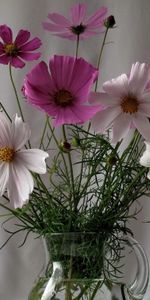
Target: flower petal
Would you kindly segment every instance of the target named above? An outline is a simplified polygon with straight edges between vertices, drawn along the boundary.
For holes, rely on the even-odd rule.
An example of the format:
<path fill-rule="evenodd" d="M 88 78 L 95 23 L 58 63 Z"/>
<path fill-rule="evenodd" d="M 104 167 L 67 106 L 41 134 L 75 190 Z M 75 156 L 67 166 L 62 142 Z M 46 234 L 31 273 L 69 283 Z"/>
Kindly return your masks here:
<path fill-rule="evenodd" d="M 20 57 L 24 60 L 29 61 L 36 60 L 40 58 L 41 54 L 42 53 L 37 52 L 39 53 L 28 53 L 22 52 L 24 53 L 20 53 L 19 56 Z"/>
<path fill-rule="evenodd" d="M 110 106 L 116 105 L 119 101 L 120 103 L 120 99 L 115 97 L 112 97 L 106 93 L 102 92 L 90 92 L 88 102 L 94 105 L 95 104 L 100 104 L 98 105 L 103 104 L 105 106 L 107 106 L 112 105 Z"/>
<path fill-rule="evenodd" d="M 11 60 L 11 65 L 15 67 L 16 68 L 22 68 L 26 65 L 25 64 L 19 57 L 12 57 Z"/>
<path fill-rule="evenodd" d="M 9 163 L 1 162 L 0 162 L 0 195 L 1 197 L 4 193 L 6 189 L 9 177 Z"/>
<path fill-rule="evenodd" d="M 139 106 L 139 108 L 138 113 L 148 117 L 150 117 L 150 103 L 141 102 Z"/>
<path fill-rule="evenodd" d="M 42 24 L 44 29 L 52 32 L 59 32 L 57 33 L 61 32 L 64 32 L 65 28 L 61 25 L 58 25 L 46 22 L 43 22 Z"/>
<path fill-rule="evenodd" d="M 76 3 L 78 4 L 74 4 L 71 8 L 70 10 L 72 22 L 74 26 L 79 25 L 82 23 L 83 25 L 84 21 L 87 8 L 87 4 L 83 3 L 84 4 Z"/>
<path fill-rule="evenodd" d="M 1 25 L 0 28 L 0 36 L 4 42 L 4 43 L 9 44 L 13 43 L 12 42 L 12 30 L 6 25 Z"/>
<path fill-rule="evenodd" d="M 134 124 L 137 129 L 145 139 L 145 140 L 150 141 L 150 124 L 148 118 L 146 118 L 146 117 L 139 114 L 139 115 L 137 114 L 135 118 L 134 116 Z"/>
<path fill-rule="evenodd" d="M 86 22 L 88 26 L 89 27 L 96 28 L 100 26 L 101 24 L 103 27 L 103 22 L 106 16 L 107 12 L 107 8 L 106 7 L 102 7 L 100 8 L 93 14 L 88 18 Z"/>
<path fill-rule="evenodd" d="M 4 55 L 0 56 L 0 63 L 5 64 L 7 65 L 11 60 L 11 59 L 8 55 L 7 57 L 5 53 Z"/>
<path fill-rule="evenodd" d="M 60 25 L 64 27 L 72 26 L 71 25 L 71 24 L 69 20 L 62 15 L 57 13 L 51 13 L 47 15 L 49 16 L 48 17 L 50 20 L 58 25 Z"/>
<path fill-rule="evenodd" d="M 33 88 L 36 95 L 36 91 L 41 91 L 41 92 L 49 94 L 53 92 L 54 88 L 54 85 L 51 79 L 50 75 L 48 71 L 48 68 L 45 62 L 44 63 L 43 61 L 38 64 L 28 73 L 26 77 L 27 79 L 27 83 L 31 84 L 30 85 L 29 90 L 31 89 L 32 90 Z M 26 80 L 25 82 L 25 89 L 26 87 Z"/>
<path fill-rule="evenodd" d="M 46 165 L 45 160 L 49 155 L 49 154 L 39 149 L 23 149 L 19 151 L 18 150 L 17 156 L 17 160 L 21 161 L 20 162 L 20 164 L 22 164 L 28 169 L 33 172 L 40 174 L 45 174 L 46 172 Z"/>
<path fill-rule="evenodd" d="M 81 93 L 81 90 L 84 89 L 84 102 L 88 100 L 86 98 L 87 96 L 90 88 L 96 77 L 98 73 L 97 69 L 88 63 L 83 59 L 82 58 L 76 59 L 75 57 L 65 56 L 60 56 L 54 55 L 54 56 L 50 61 L 50 66 L 51 74 L 53 79 L 56 84 L 57 88 L 62 89 L 65 87 L 66 90 L 68 90 L 74 94 L 72 95 L 76 95 L 78 92 Z M 80 78 L 79 76 L 80 73 Z"/>
<path fill-rule="evenodd" d="M 145 151 L 144 152 L 140 159 L 140 164 L 145 167 L 149 167 L 150 169 L 150 151 L 147 150 Z"/>
<path fill-rule="evenodd" d="M 23 51 L 32 51 L 38 49 L 42 44 L 41 40 L 39 38 L 35 37 L 35 38 L 31 40 L 25 44 L 20 47 L 20 50 Z"/>
<path fill-rule="evenodd" d="M 29 199 L 29 194 L 32 193 L 34 185 L 33 179 L 31 174 L 30 173 L 23 165 L 16 161 L 15 162 L 10 164 L 9 176 L 9 180 L 7 189 L 8 193 L 8 196 L 10 200 L 11 205 L 16 209 L 17 208 L 21 208 Z"/>
<path fill-rule="evenodd" d="M 116 97 L 120 97 L 120 98 L 128 93 L 129 88 L 128 85 L 128 78 L 126 74 L 123 74 L 121 75 L 116 78 L 109 81 L 107 81 L 103 84 L 103 88 L 106 93 Z"/>
<path fill-rule="evenodd" d="M 114 121 L 113 126 L 113 132 L 112 143 L 115 143 L 119 141 L 126 136 L 129 131 L 131 126 L 132 118 L 130 114 L 125 114 L 124 113 L 120 114 Z"/>
<path fill-rule="evenodd" d="M 92 127 L 92 128 L 95 132 L 99 132 L 102 133 L 109 128 L 111 128 L 112 124 L 115 119 L 121 112 L 120 108 L 118 107 L 108 107 L 110 108 L 106 108 L 106 109 L 99 112 L 94 116 L 91 123 Z"/>
<path fill-rule="evenodd" d="M 10 146 L 10 147 L 12 146 L 11 141 L 11 130 L 10 123 L 6 117 L 5 116 L 3 112 L 0 112 L 0 147 Z"/>
<path fill-rule="evenodd" d="M 11 137 L 12 142 L 11 142 L 13 147 L 16 151 L 20 149 L 25 145 L 29 138 L 31 134 L 28 124 L 24 123 L 20 117 L 16 114 L 14 118 L 12 120 L 12 129 L 11 127 L 12 133 L 12 139 Z"/>
<path fill-rule="evenodd" d="M 15 43 L 18 47 L 19 46 L 23 45 L 26 41 L 27 43 L 27 41 L 30 37 L 30 32 L 26 30 L 22 30 L 22 28 L 18 33 L 15 40 Z"/>
<path fill-rule="evenodd" d="M 144 63 L 135 62 L 137 63 L 133 64 L 131 69 L 129 79 L 129 83 L 130 91 L 133 93 L 140 93 L 138 92 L 142 93 L 147 84 L 150 79 L 150 66 Z"/>

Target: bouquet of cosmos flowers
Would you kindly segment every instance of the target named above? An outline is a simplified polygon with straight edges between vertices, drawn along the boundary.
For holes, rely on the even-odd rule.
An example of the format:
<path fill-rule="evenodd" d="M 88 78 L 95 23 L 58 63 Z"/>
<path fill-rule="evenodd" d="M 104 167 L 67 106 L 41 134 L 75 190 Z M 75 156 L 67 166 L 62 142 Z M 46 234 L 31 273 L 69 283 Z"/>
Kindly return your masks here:
<path fill-rule="evenodd" d="M 150 165 L 150 66 L 145 63 L 135 62 L 128 74 L 123 74 L 104 83 L 102 91 L 98 91 L 99 68 L 108 32 L 112 29 L 115 30 L 115 20 L 113 16 L 107 16 L 107 8 L 101 7 L 92 16 L 87 16 L 87 9 L 86 4 L 75 4 L 71 8 L 69 19 L 58 13 L 49 13 L 47 22 L 43 22 L 44 29 L 59 37 L 73 41 L 75 45 L 75 56 L 57 55 L 50 57 L 49 64 L 43 61 L 38 62 L 27 74 L 21 87 L 22 97 L 19 97 L 13 78 L 13 69 L 17 70 L 25 65 L 24 61 L 30 61 L 39 59 L 41 54 L 35 51 L 41 46 L 41 40 L 36 37 L 30 40 L 30 31 L 21 29 L 14 40 L 12 30 L 6 25 L 0 25 L 0 63 L 8 65 L 12 84 L 18 105 L 18 113 L 11 117 L 5 107 L 5 102 L 1 103 L 0 122 L 0 194 L 3 198 L 0 205 L 9 211 L 11 215 L 17 217 L 20 222 L 19 229 L 11 233 L 8 239 L 20 231 L 25 231 L 25 240 L 29 233 L 33 232 L 40 236 L 45 236 L 52 233 L 79 232 L 92 232 L 99 233 L 101 237 L 101 242 L 105 242 L 105 246 L 117 251 L 121 234 L 132 233 L 128 226 L 128 220 L 137 214 L 139 207 L 131 215 L 129 210 L 132 204 L 142 196 L 150 194 L 150 185 L 148 169 Z M 30 139 L 30 130 L 23 113 L 21 103 L 25 101 L 36 109 L 40 109 L 45 119 L 45 123 L 37 149 L 33 149 Z M 94 35 L 102 38 L 100 53 L 96 67 L 79 55 L 80 43 Z M 125 149 L 122 148 L 122 143 L 132 127 L 135 133 Z M 97 258 L 93 263 L 92 273 L 97 270 Z M 57 126 L 60 132 L 58 137 Z M 113 255 L 118 259 L 117 255 Z"/>

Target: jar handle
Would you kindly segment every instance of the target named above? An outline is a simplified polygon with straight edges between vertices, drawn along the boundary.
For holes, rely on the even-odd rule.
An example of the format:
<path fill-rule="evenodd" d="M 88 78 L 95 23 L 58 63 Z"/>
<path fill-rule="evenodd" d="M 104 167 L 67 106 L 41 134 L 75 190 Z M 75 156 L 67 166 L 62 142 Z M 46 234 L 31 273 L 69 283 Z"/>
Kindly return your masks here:
<path fill-rule="evenodd" d="M 133 238 L 131 236 L 127 236 L 127 241 L 132 248 L 133 248 L 135 252 L 135 256 L 137 261 L 137 269 L 135 278 L 133 282 L 124 286 L 124 292 L 127 297 L 127 299 L 135 299 L 142 300 L 146 292 L 149 281 L 149 265 L 147 257 L 144 250 L 140 244 Z M 128 297 L 130 296 L 131 298 Z"/>

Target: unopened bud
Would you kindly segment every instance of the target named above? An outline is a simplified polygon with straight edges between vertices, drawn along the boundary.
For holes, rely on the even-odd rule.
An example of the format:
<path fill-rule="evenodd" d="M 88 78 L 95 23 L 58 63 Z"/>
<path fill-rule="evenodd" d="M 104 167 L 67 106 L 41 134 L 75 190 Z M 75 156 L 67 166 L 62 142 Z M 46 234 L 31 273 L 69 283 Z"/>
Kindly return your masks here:
<path fill-rule="evenodd" d="M 113 28 L 115 24 L 116 24 L 115 19 L 113 15 L 110 15 L 106 20 L 105 18 L 104 25 L 106 28 Z"/>
<path fill-rule="evenodd" d="M 115 165 L 117 161 L 117 157 L 114 155 L 109 155 L 111 156 L 107 157 L 107 164 L 111 166 Z"/>
<path fill-rule="evenodd" d="M 76 137 L 75 136 L 72 140 L 71 144 L 75 147 L 79 147 L 80 145 L 80 139 Z"/>
<path fill-rule="evenodd" d="M 63 141 L 60 143 L 60 147 L 61 151 L 65 152 L 66 153 L 67 153 L 71 151 L 71 144 L 66 141 Z"/>

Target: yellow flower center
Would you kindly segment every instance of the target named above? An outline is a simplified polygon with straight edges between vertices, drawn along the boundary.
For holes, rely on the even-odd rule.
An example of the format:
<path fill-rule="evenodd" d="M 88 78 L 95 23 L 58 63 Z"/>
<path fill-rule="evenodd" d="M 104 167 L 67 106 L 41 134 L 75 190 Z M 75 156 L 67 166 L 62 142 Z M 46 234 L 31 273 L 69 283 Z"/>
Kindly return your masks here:
<path fill-rule="evenodd" d="M 15 152 L 14 149 L 7 147 L 3 147 L 1 148 L 0 149 L 0 161 L 7 162 L 11 162 L 13 160 Z"/>
<path fill-rule="evenodd" d="M 18 49 L 14 43 L 10 43 L 12 44 L 6 44 L 4 45 L 4 49 L 5 53 L 9 56 L 13 56 L 17 55 L 18 51 Z"/>
<path fill-rule="evenodd" d="M 132 95 L 128 95 L 124 97 L 123 96 L 121 103 L 121 107 L 124 113 L 128 113 L 132 114 L 137 112 L 139 107 L 139 103 L 136 97 Z"/>
<path fill-rule="evenodd" d="M 57 93 L 56 93 L 54 97 L 55 101 L 56 104 L 60 106 L 65 107 L 71 104 L 73 100 L 72 94 L 68 91 L 64 89 L 59 90 Z"/>

